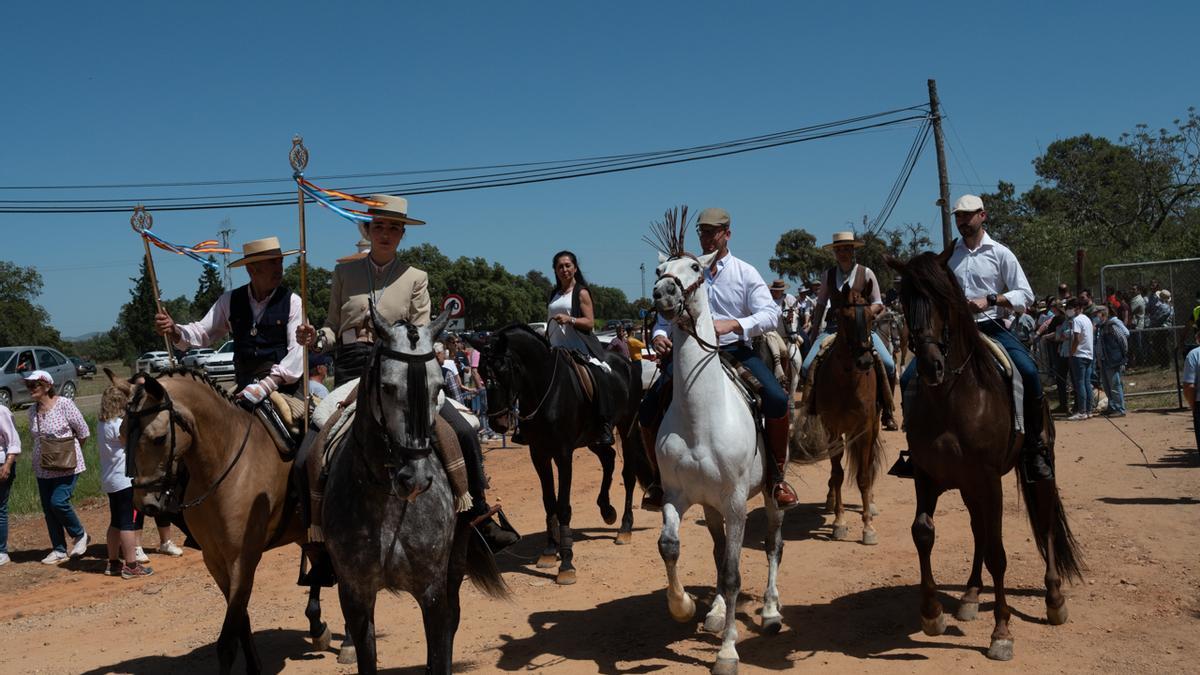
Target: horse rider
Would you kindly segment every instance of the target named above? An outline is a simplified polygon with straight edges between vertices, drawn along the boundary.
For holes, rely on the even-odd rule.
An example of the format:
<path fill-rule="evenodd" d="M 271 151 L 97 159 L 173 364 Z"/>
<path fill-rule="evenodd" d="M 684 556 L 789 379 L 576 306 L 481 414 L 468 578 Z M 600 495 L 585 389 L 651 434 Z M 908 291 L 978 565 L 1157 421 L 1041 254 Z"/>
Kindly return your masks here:
<path fill-rule="evenodd" d="M 885 311 L 880 292 L 880 287 L 875 274 L 870 268 L 855 262 L 855 250 L 865 245 L 862 241 L 855 238 L 853 232 L 835 232 L 830 243 L 823 246 L 827 250 L 832 249 L 837 263 L 825 272 L 826 280 L 817 295 L 815 312 L 810 333 L 812 347 L 802 363 L 802 378 L 806 378 L 812 363 L 820 352 L 819 346 L 826 337 L 837 333 L 837 311 L 840 301 L 840 291 L 847 288 L 862 292 L 869 282 L 871 290 L 868 300 L 873 317 L 877 317 Z M 879 334 L 872 331 L 871 336 L 873 347 L 886 372 L 888 382 L 895 382 L 895 366 L 889 345 L 885 345 Z M 898 429 L 891 404 L 881 402 L 883 424 L 885 429 L 893 431 Z M 822 317 L 825 323 L 822 329 Z"/>
<path fill-rule="evenodd" d="M 155 315 L 155 329 L 159 334 L 168 336 L 175 348 L 182 351 L 195 347 L 209 347 L 229 334 L 234 343 L 234 362 L 237 396 L 250 404 L 258 404 L 276 390 L 293 396 L 299 389 L 304 367 L 304 350 L 295 340 L 295 331 L 304 321 L 301 299 L 283 283 L 283 258 L 298 253 L 298 250 L 282 251 L 278 237 L 268 237 L 243 244 L 243 257 L 230 263 L 229 267 L 245 267 L 250 277 L 249 283 L 222 294 L 201 320 L 178 325 L 164 308 Z"/>
<path fill-rule="evenodd" d="M 707 208 L 700 213 L 696 226 L 704 255 L 716 253 L 710 267 L 703 270 L 706 291 L 721 351 L 741 363 L 761 384 L 761 413 L 764 420 L 764 443 L 769 456 L 764 474 L 764 490 L 769 490 L 780 509 L 789 509 L 797 505 L 798 499 L 794 490 L 784 479 L 788 458 L 788 399 L 784 389 L 750 343 L 750 339 L 776 329 L 779 323 L 779 308 L 772 300 L 765 281 L 754 267 L 729 253 L 728 243 L 732 235 L 730 215 L 722 208 Z M 655 468 L 656 483 L 648 488 L 642 503 L 643 508 L 656 510 L 661 509 L 663 494 L 657 480 L 657 466 L 654 454 L 656 435 L 662 412 L 661 396 L 670 390 L 672 364 L 667 361 L 664 371 L 644 397 L 639 412 L 643 442 Z M 670 353 L 672 348 L 668 322 L 660 315 L 652 333 L 652 346 L 662 363 Z"/>
<path fill-rule="evenodd" d="M 972 311 L 976 314 L 976 324 L 981 332 L 996 340 L 1006 351 L 1023 381 L 1025 433 L 1021 456 L 1028 482 L 1054 479 L 1053 469 L 1046 458 L 1048 450 L 1043 437 L 1043 392 L 1036 364 L 1025 347 L 998 319 L 998 311 L 1034 304 L 1035 297 L 1021 265 L 1010 249 L 991 238 L 983 227 L 988 216 L 981 198 L 967 193 L 957 200 L 953 210 L 957 228 L 962 238 L 957 241 L 948 263 L 964 293 Z M 915 358 L 901 378 L 902 393 L 915 372 Z M 911 478 L 911 464 L 902 465 L 898 462 L 899 475 Z"/>
<path fill-rule="evenodd" d="M 776 330 L 780 336 L 791 342 L 797 334 L 797 324 L 799 317 L 799 300 L 794 296 L 787 293 L 788 283 L 781 278 L 773 281 L 768 288 L 772 298 L 781 313 Z"/>
<path fill-rule="evenodd" d="M 376 205 L 367 208 L 372 220 L 359 224 L 360 234 L 372 244 L 367 255 L 338 264 L 334 269 L 328 313 L 324 324 L 319 330 L 306 323 L 295 328 L 297 342 L 320 352 L 334 351 L 336 386 L 358 377 L 368 365 L 375 338 L 370 308 L 372 304 L 380 320 L 389 324 L 404 320 L 419 326 L 428 324 L 432 318 L 427 273 L 404 263 L 396 253 L 408 225 L 424 225 L 424 221 L 408 217 L 407 199 L 386 195 L 373 195 L 368 198 Z M 469 491 L 473 501 L 473 508 L 465 515 L 474 520 L 482 519 L 476 527 L 494 553 L 518 540 L 515 532 L 502 528 L 490 515 L 484 492 L 487 482 L 484 474 L 482 452 L 474 429 L 447 400 L 438 413 L 452 428 L 458 440 L 467 470 Z M 316 483 L 311 483 L 310 539 L 319 536 L 321 497 Z M 310 479 L 319 475 L 320 452 L 315 452 L 308 467 Z M 298 457 L 298 470 L 304 470 L 304 462 Z"/>

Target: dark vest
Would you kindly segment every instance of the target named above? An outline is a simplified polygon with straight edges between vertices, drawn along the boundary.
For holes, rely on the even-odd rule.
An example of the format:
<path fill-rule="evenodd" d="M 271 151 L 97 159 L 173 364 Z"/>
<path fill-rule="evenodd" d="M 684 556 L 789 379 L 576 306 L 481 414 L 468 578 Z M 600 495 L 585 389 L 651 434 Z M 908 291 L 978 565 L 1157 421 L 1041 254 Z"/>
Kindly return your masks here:
<path fill-rule="evenodd" d="M 842 306 L 841 300 L 840 287 L 836 285 L 837 266 L 827 269 L 825 287 L 830 290 L 828 296 L 828 308 L 825 314 L 825 332 L 832 333 L 837 333 L 837 312 Z M 861 294 L 865 286 L 866 277 L 862 265 L 856 265 L 850 283 L 851 289 Z"/>
<path fill-rule="evenodd" d="M 231 292 L 229 321 L 231 328 L 231 336 L 235 343 L 234 360 L 236 384 L 239 389 L 267 376 L 273 366 L 284 360 L 288 350 L 288 337 L 287 332 L 291 292 L 286 286 L 281 285 L 272 295 L 265 309 L 256 322 L 250 305 L 249 284 L 237 288 Z M 298 383 L 278 387 L 282 393 L 291 394 L 298 390 Z"/>
<path fill-rule="evenodd" d="M 602 361 L 604 358 L 604 350 L 597 337 L 595 337 L 594 332 L 584 331 L 577 328 L 577 332 L 586 346 L 591 355 Z M 576 283 L 573 289 L 570 315 L 575 318 L 583 318 L 581 307 L 581 293 L 586 287 L 581 284 Z M 557 291 L 551 288 L 547 302 L 552 301 Z"/>

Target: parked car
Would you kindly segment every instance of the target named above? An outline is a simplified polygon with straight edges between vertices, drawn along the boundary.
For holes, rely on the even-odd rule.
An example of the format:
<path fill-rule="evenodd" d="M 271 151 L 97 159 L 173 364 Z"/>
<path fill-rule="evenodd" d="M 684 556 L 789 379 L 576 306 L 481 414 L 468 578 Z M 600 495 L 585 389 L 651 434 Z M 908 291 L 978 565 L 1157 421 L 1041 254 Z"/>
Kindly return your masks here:
<path fill-rule="evenodd" d="M 194 348 L 189 350 L 181 360 L 182 366 L 193 368 L 201 368 L 207 360 L 209 360 L 215 353 L 213 349 L 209 348 Z"/>
<path fill-rule="evenodd" d="M 138 358 L 135 364 L 135 372 L 146 372 L 151 374 L 165 370 L 171 366 L 171 356 L 168 352 L 162 351 L 152 351 L 145 353 Z"/>
<path fill-rule="evenodd" d="M 70 361 L 75 365 L 77 375 L 81 378 L 88 379 L 95 376 L 96 372 L 96 366 L 94 362 L 80 357 L 70 357 Z"/>
<path fill-rule="evenodd" d="M 203 364 L 204 371 L 213 379 L 232 378 L 236 375 L 233 361 L 234 351 L 234 341 L 228 341 L 207 359 Z"/>
<path fill-rule="evenodd" d="M 59 394 L 68 398 L 74 398 L 77 388 L 78 377 L 75 364 L 60 352 L 52 348 L 37 346 L 16 346 L 12 347 L 0 347 L 0 405 L 13 408 L 29 404 L 32 401 L 22 381 L 25 375 L 35 370 L 44 370 L 52 376 Z"/>

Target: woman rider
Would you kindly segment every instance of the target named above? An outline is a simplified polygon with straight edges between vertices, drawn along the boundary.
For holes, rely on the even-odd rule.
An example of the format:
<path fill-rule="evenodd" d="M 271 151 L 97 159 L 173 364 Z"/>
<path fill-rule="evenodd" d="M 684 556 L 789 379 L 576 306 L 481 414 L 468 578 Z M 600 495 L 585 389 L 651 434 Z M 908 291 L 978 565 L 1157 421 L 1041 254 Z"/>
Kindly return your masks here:
<path fill-rule="evenodd" d="M 584 355 L 594 365 L 603 366 L 603 350 L 594 334 L 595 322 L 592 298 L 573 252 L 565 250 L 555 254 L 552 261 L 556 282 L 555 289 L 551 292 L 548 304 L 547 337 L 552 347 L 560 347 L 572 349 Z M 613 445 L 611 400 L 597 388 L 595 399 L 601 430 L 597 443 L 603 445 Z"/>
<path fill-rule="evenodd" d="M 369 199 L 378 204 L 369 208 L 370 222 L 359 224 L 360 230 L 371 246 L 367 256 L 338 264 L 334 270 L 328 314 L 324 325 L 319 331 L 307 324 L 297 327 L 297 341 L 319 351 L 334 350 L 335 384 L 340 385 L 361 375 L 368 362 L 375 336 L 369 306 L 370 299 L 380 319 L 390 324 L 402 320 L 425 326 L 431 321 L 427 273 L 403 263 L 397 256 L 397 248 L 404 236 L 406 225 L 421 225 L 425 222 L 407 217 L 407 199 L 386 195 L 372 195 Z M 447 402 L 440 408 L 440 415 L 455 430 L 467 468 L 469 489 L 474 507 L 466 515 L 474 519 L 485 514 L 489 509 L 484 496 L 485 480 L 479 443 L 473 429 L 453 406 Z M 503 529 L 490 516 L 477 527 L 494 553 L 518 540 L 516 533 Z"/>

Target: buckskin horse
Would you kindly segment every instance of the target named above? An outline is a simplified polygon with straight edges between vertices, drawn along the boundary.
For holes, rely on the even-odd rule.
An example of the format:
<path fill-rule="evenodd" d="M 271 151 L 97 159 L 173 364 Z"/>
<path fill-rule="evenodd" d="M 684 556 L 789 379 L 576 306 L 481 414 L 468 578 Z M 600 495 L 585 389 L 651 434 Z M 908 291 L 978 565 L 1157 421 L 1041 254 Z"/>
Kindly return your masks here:
<path fill-rule="evenodd" d="M 663 522 L 658 547 L 666 569 L 668 609 L 674 620 L 690 622 L 696 611 L 694 598 L 684 589 L 677 568 L 680 553 L 679 520 L 693 503 L 701 505 L 712 540 L 717 575 L 715 598 L 703 624 L 706 630 L 723 635 L 713 672 L 719 675 L 736 674 L 738 667 L 736 607 L 741 585 L 740 560 L 747 517 L 747 500 L 762 490 L 767 518 L 766 545 L 768 572 L 762 616 L 764 634 L 776 634 L 783 625 L 776 577 L 783 550 L 782 526 L 783 514 L 762 484 L 768 458 L 753 411 L 722 366 L 702 270 L 711 263 L 715 253 L 697 257 L 682 251 L 684 225 L 675 230 L 678 215 L 669 211 L 664 226 L 676 232 L 663 246 L 672 257 L 661 256 L 653 293 L 656 310 L 672 324 L 673 398 L 656 436 L 656 448 L 664 493 Z"/>
<path fill-rule="evenodd" d="M 508 593 L 492 555 L 465 515 L 458 514 L 448 474 L 432 445 L 442 375 L 433 351 L 433 339 L 450 320 L 448 310 L 424 328 L 403 321 L 388 326 L 372 314 L 377 339 L 358 388 L 355 418 L 329 465 L 323 503 L 326 544 L 339 579 L 338 593 L 360 673 L 377 673 L 374 611 L 377 594 L 382 589 L 412 593 L 422 612 L 427 651 L 426 672 L 451 673 L 453 644 L 460 617 L 459 593 L 464 575 L 469 573 L 472 583 L 489 597 L 506 597 Z M 344 652 L 338 661 L 348 661 Z"/>
<path fill-rule="evenodd" d="M 507 430 L 512 416 L 518 416 L 539 481 L 546 518 L 546 544 L 536 565 L 540 568 L 552 568 L 558 560 L 557 584 L 566 585 L 575 583 L 578 577 L 573 561 L 571 490 L 574 450 L 585 445 L 600 459 L 603 475 L 596 501 L 605 524 L 614 524 L 617 514 L 608 497 L 615 469 L 615 450 L 610 446 L 593 443 L 600 428 L 594 404 L 586 399 L 572 355 L 565 349 L 551 347 L 546 338 L 524 324 L 512 324 L 494 333 L 488 340 L 471 343 L 481 352 L 480 369 L 486 383 L 491 428 L 503 434 Z M 624 511 L 614 543 L 625 544 L 631 540 L 633 521 L 632 501 L 634 487 L 639 479 L 647 486 L 653 481 L 634 418 L 642 387 L 642 371 L 616 352 L 606 352 L 603 357 L 611 372 L 597 374 L 592 396 L 613 396 L 614 428 L 620 433 L 623 462 L 622 473 L 625 489 Z M 554 468 L 558 471 L 557 492 L 554 483 Z"/>
<path fill-rule="evenodd" d="M 912 401 L 905 406 L 906 432 L 915 472 L 916 513 L 911 532 L 920 558 L 922 628 L 927 635 L 940 635 L 947 627 L 932 573 L 931 556 L 935 538 L 933 517 L 939 496 L 946 490 L 958 489 L 969 512 L 975 545 L 971 572 L 956 616 L 961 620 L 972 620 L 977 614 L 982 583 L 982 565 L 986 563 L 995 587 L 994 624 L 988 658 L 1007 661 L 1013 657 L 1013 637 L 1009 628 L 1010 611 L 1005 596 L 1004 577 L 1007 561 L 1002 537 L 1003 497 L 1001 478 L 1015 467 L 1038 552 L 1044 558 L 1047 619 L 1054 626 L 1068 620 L 1067 602 L 1061 591 L 1062 577 L 1081 579 L 1080 549 L 1070 530 L 1055 480 L 1026 481 L 1019 455 L 1024 436 L 1015 429 L 1012 397 L 969 310 L 962 289 L 947 265 L 954 244 L 940 254 L 922 253 L 905 264 L 890 259 L 888 263 L 902 275 L 901 297 L 916 359 L 917 377 L 910 385 Z M 1049 464 L 1053 465 L 1054 427 L 1047 407 L 1042 410 Z"/>
<path fill-rule="evenodd" d="M 135 388 L 106 370 L 113 384 L 133 394 L 123 421 L 123 434 L 127 439 L 127 471 L 143 510 L 152 516 L 181 498 L 180 510 L 186 511 L 186 522 L 202 549 L 203 561 L 228 602 L 217 645 L 220 673 L 230 673 L 240 642 L 251 674 L 263 669 L 253 639 L 247 608 L 257 566 L 265 550 L 305 540 L 305 533 L 294 496 L 288 492 L 291 463 L 281 456 L 267 430 L 256 417 L 239 406 L 214 382 L 195 370 L 181 369 L 145 377 L 145 383 Z M 319 586 L 311 586 L 306 614 L 310 623 L 309 635 L 318 651 L 329 647 L 330 631 L 320 619 Z M 185 494 L 177 495 L 181 463 L 190 475 Z"/>
<path fill-rule="evenodd" d="M 870 302 L 871 286 L 869 280 L 861 294 L 847 286 L 835 293 L 832 311 L 838 311 L 837 334 L 827 352 L 815 363 L 811 390 L 804 399 L 811 415 L 814 406 L 830 441 L 831 474 L 828 482 L 827 509 L 834 513 L 833 536 L 834 540 L 846 540 L 850 536 L 845 521 L 842 487 L 845 479 L 841 461 L 845 455 L 848 473 L 855 476 L 862 498 L 863 545 L 875 545 L 878 540 L 873 525 L 873 486 L 882 466 L 882 448 L 879 440 L 880 428 L 877 400 L 880 388 L 887 386 L 881 363 L 877 366 L 871 335 L 872 315 Z"/>

